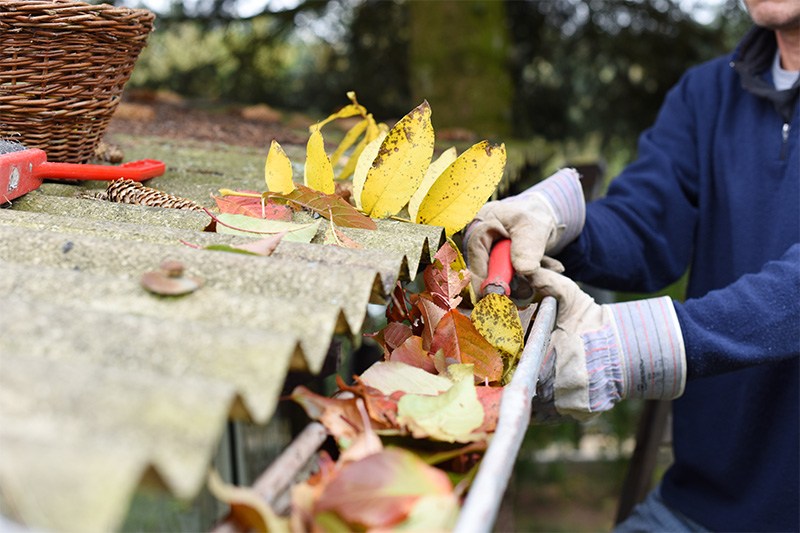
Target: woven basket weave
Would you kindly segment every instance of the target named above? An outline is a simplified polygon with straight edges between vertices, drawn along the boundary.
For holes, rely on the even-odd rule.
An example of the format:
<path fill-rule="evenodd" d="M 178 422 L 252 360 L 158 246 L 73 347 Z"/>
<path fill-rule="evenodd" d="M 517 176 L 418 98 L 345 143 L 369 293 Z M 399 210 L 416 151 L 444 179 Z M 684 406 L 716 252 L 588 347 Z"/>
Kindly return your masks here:
<path fill-rule="evenodd" d="M 122 91 L 131 74 L 137 58 L 153 28 L 154 14 L 148 10 L 120 8 L 109 5 L 94 5 L 68 0 L 1 0 L 0 5 L 0 138 L 12 138 L 28 146 L 46 150 L 49 160 L 78 163 L 84 163 L 91 159 L 112 115 L 120 100 Z"/>

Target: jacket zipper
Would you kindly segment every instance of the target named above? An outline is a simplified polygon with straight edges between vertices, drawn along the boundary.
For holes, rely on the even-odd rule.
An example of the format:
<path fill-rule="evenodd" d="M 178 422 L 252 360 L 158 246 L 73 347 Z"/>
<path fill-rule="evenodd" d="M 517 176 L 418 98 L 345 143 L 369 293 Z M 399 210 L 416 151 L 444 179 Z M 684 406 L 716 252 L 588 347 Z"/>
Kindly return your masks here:
<path fill-rule="evenodd" d="M 783 161 L 786 157 L 787 148 L 788 144 L 789 134 L 791 127 L 789 122 L 785 122 L 782 127 L 782 139 L 781 155 L 780 157 Z"/>

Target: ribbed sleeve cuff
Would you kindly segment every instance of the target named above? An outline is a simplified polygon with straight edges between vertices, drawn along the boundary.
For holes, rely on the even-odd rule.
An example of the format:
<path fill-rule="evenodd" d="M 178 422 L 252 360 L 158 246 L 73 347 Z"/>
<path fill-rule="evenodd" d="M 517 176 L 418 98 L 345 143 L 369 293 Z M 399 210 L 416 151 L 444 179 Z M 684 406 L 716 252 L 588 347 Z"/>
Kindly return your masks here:
<path fill-rule="evenodd" d="M 621 397 L 667 400 L 679 397 L 683 393 L 686 379 L 686 359 L 683 338 L 673 304 L 669 296 L 608 305 L 613 318 L 612 324 L 618 344 L 617 350 L 621 373 Z"/>
<path fill-rule="evenodd" d="M 567 245 L 578 237 L 582 230 L 585 222 L 585 201 L 579 175 L 575 169 L 567 168 L 559 171 L 530 189 L 531 193 L 535 192 L 543 195 L 553 211 L 559 227 L 563 229 L 556 243 L 548 249 L 548 254 L 555 254 L 559 252 Z"/>

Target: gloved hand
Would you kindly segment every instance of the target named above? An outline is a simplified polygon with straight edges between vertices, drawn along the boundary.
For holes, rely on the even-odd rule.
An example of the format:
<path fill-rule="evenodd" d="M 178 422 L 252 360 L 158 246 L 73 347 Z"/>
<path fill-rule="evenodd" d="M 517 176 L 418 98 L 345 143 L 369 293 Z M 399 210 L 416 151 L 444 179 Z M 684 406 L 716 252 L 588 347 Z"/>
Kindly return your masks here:
<path fill-rule="evenodd" d="M 671 299 L 663 297 L 600 306 L 573 281 L 553 271 L 542 268 L 533 273 L 533 287 L 542 294 L 554 296 L 558 302 L 557 324 L 541 369 L 533 406 L 535 422 L 544 422 L 564 416 L 583 420 L 610 409 L 619 401 L 626 398 L 661 399 L 675 399 L 683 393 L 686 377 L 686 358 L 681 330 Z"/>
<path fill-rule="evenodd" d="M 465 232 L 464 241 L 468 265 L 472 274 L 473 285 L 477 291 L 486 276 L 489 253 L 494 242 L 504 238 L 511 238 L 511 261 L 517 274 L 528 279 L 540 266 L 545 254 L 552 255 L 557 253 L 578 236 L 583 228 L 585 216 L 585 203 L 578 173 L 573 169 L 562 169 L 523 193 L 498 201 L 489 202 L 483 206 Z"/>

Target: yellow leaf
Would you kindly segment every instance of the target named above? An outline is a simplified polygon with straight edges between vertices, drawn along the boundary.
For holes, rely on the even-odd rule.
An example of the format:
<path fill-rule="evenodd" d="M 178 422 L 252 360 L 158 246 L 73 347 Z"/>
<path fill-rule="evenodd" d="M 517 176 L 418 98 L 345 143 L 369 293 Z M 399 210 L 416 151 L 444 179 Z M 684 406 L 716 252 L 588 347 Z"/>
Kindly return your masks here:
<path fill-rule="evenodd" d="M 383 218 L 394 215 L 404 207 L 418 187 L 430 163 L 434 145 L 434 131 L 430 120 L 431 110 L 428 102 L 424 101 L 399 121 L 389 132 L 381 145 L 377 156 L 368 171 L 361 196 L 361 202 L 364 212 L 375 218 Z"/>
<path fill-rule="evenodd" d="M 347 150 L 351 147 L 367 128 L 369 121 L 365 119 L 360 121 L 347 131 L 339 145 L 333 153 L 330 158 L 332 165 L 336 165 L 339 159 L 344 153 Z"/>
<path fill-rule="evenodd" d="M 377 156 L 378 152 L 387 133 L 379 133 L 376 137 L 365 146 L 357 160 L 353 176 L 353 197 L 358 209 L 363 210 L 361 202 L 361 198 L 364 184 L 367 177 L 367 174 Z"/>
<path fill-rule="evenodd" d="M 341 118 L 347 118 L 359 115 L 366 117 L 368 110 L 353 100 L 355 103 L 346 105 L 338 111 L 330 115 L 319 123 L 312 125 L 309 129 L 310 132 L 321 129 L 325 125 L 334 120 Z"/>
<path fill-rule="evenodd" d="M 291 192 L 294 188 L 294 184 L 292 178 L 292 166 L 290 160 L 278 142 L 273 139 L 266 159 L 265 168 L 265 178 L 267 189 L 272 192 L 287 193 Z"/>
<path fill-rule="evenodd" d="M 474 326 L 489 343 L 500 351 L 504 357 L 516 361 L 521 353 L 523 346 L 523 339 L 524 335 L 516 306 L 509 298 L 503 295 L 490 293 L 482 298 L 475 306 L 470 316 Z"/>
<path fill-rule="evenodd" d="M 443 226 L 449 236 L 464 228 L 471 221 L 493 192 L 502 177 L 506 161 L 506 153 L 504 145 L 496 146 L 490 145 L 488 141 L 481 141 L 470 148 L 454 161 L 436 180 L 420 204 L 416 219 L 416 223 Z"/>
<path fill-rule="evenodd" d="M 409 216 L 412 220 L 416 219 L 419 206 L 430 188 L 436 180 L 446 168 L 456 160 L 457 156 L 457 151 L 455 147 L 451 147 L 440 155 L 428 168 L 419 187 L 409 201 L 409 209 L 408 207 Z"/>
<path fill-rule="evenodd" d="M 316 129 L 310 135 L 307 145 L 307 150 L 304 174 L 304 184 L 313 189 L 328 194 L 333 194 L 335 189 L 333 169 L 330 160 L 325 152 L 323 137 L 320 130 Z"/>

